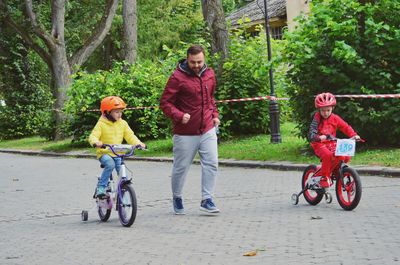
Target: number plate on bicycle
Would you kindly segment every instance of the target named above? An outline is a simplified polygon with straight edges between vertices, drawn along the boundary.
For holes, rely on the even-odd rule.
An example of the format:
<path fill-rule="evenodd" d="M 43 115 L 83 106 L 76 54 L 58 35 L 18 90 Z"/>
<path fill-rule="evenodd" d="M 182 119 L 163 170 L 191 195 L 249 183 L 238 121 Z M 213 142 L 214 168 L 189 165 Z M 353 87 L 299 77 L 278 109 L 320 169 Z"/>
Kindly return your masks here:
<path fill-rule="evenodd" d="M 356 143 L 355 145 L 355 140 L 351 139 L 339 139 L 338 138 L 335 152 L 335 156 L 354 156 L 355 154 L 355 149 Z"/>

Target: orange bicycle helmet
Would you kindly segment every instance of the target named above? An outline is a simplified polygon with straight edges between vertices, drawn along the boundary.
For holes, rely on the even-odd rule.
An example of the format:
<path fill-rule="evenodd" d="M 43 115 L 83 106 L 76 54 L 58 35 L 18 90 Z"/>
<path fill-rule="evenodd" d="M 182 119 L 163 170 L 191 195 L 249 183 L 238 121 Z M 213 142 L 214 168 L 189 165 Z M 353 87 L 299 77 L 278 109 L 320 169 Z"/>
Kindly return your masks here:
<path fill-rule="evenodd" d="M 108 97 L 104 97 L 106 98 L 102 99 L 100 109 L 103 115 L 104 114 L 105 114 L 115 109 L 124 109 L 126 108 L 126 104 L 120 97 L 114 96 L 110 96 Z"/>
<path fill-rule="evenodd" d="M 330 93 L 320 93 L 322 94 L 318 94 L 315 98 L 315 107 L 318 108 L 326 107 L 331 106 L 335 106 L 336 104 L 336 100 L 334 95 Z"/>

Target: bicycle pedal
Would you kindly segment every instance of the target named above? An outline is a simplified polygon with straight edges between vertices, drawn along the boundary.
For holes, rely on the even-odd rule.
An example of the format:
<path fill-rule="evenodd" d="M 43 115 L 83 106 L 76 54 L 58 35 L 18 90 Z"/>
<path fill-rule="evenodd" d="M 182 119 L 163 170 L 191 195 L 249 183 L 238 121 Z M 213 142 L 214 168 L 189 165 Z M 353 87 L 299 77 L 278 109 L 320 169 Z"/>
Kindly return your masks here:
<path fill-rule="evenodd" d="M 106 200 L 110 198 L 110 196 L 106 194 L 99 194 L 101 195 L 97 195 L 96 197 L 101 200 Z"/>

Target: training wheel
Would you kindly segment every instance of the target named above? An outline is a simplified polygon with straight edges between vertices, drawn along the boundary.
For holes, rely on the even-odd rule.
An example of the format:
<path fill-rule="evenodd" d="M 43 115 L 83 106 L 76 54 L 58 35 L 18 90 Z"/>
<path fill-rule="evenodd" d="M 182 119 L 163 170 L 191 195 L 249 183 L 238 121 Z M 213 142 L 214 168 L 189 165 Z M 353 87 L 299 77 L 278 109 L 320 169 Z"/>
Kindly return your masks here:
<path fill-rule="evenodd" d="M 326 194 L 325 192 L 325 197 L 326 203 L 330 204 L 332 201 L 332 197 L 331 193 L 327 192 Z"/>
<path fill-rule="evenodd" d="M 83 210 L 81 213 L 81 217 L 82 221 L 87 221 L 88 219 L 88 211 Z"/>
<path fill-rule="evenodd" d="M 293 205 L 297 205 L 299 201 L 299 198 L 297 194 L 295 192 L 293 195 L 292 193 L 291 200 Z"/>

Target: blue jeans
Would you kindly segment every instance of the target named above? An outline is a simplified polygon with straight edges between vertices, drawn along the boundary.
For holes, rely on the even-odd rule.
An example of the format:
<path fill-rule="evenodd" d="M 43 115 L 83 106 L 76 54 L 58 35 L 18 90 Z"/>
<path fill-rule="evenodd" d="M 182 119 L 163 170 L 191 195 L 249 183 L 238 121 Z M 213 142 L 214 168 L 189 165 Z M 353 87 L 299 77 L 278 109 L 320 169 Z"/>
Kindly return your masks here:
<path fill-rule="evenodd" d="M 119 157 L 111 157 L 110 155 L 106 154 L 102 156 L 101 156 L 99 160 L 101 164 L 101 165 L 105 166 L 103 171 L 98 182 L 98 187 L 107 187 L 109 180 L 113 170 L 116 169 L 116 170 L 118 174 L 121 167 L 121 158 Z"/>

